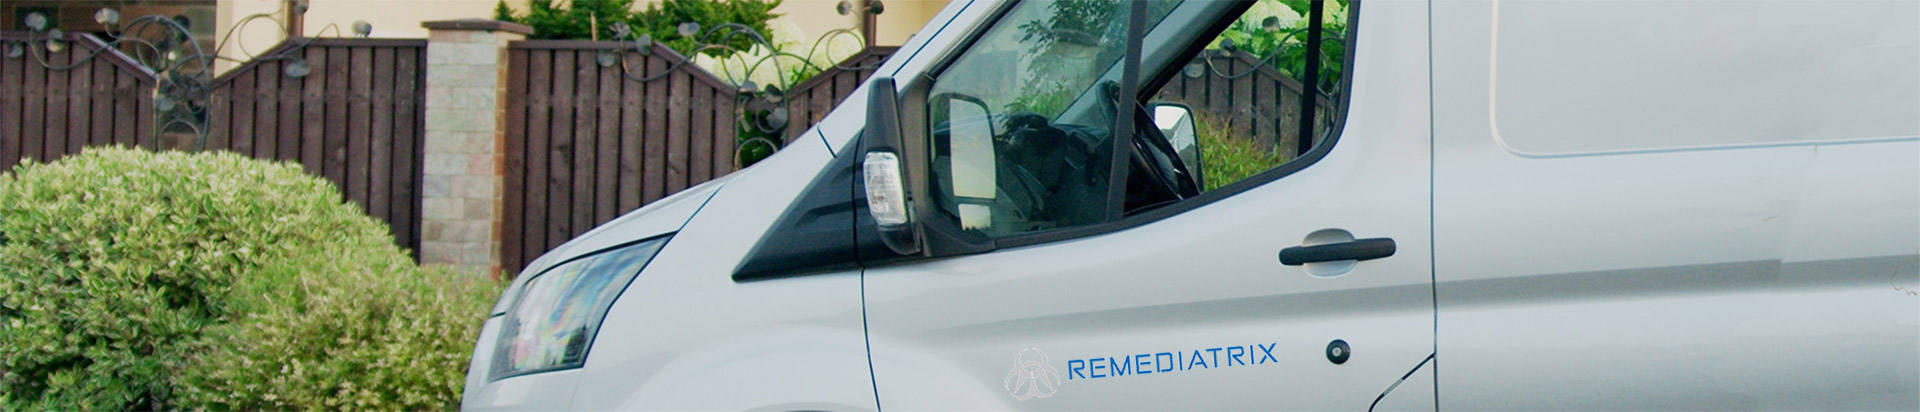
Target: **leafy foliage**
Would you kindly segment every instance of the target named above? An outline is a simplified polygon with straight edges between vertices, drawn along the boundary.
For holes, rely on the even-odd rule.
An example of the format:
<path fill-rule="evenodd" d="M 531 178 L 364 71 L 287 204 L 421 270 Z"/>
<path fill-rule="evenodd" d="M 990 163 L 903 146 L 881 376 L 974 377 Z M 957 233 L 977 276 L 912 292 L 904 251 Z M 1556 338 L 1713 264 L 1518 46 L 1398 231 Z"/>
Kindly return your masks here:
<path fill-rule="evenodd" d="M 1031 44 L 1028 54 L 1037 57 L 1047 57 L 1080 54 L 1072 49 L 1096 50 L 1104 55 L 1093 60 L 1102 62 L 1114 60 L 1113 56 L 1125 50 L 1113 47 L 1102 47 L 1103 43 L 1125 41 L 1127 4 L 1101 0 L 1060 0 L 1048 4 L 1049 12 L 1044 20 L 1024 22 L 1019 27 L 1022 33 L 1021 42 Z M 1062 67 L 1088 66 L 1083 63 L 1076 65 L 1038 59 L 1028 70 L 1036 74 L 1035 78 L 1070 76 L 1085 76 L 1089 73 L 1060 73 Z"/>
<path fill-rule="evenodd" d="M 1032 90 L 1048 90 L 1077 86 L 1096 76 L 1120 60 L 1125 51 L 1129 9 L 1128 3 L 1103 0 L 1060 0 L 1048 3 L 1044 18 L 1019 24 L 1020 42 L 1029 46 L 1023 53 L 1028 60 L 1025 88 Z M 1146 18 L 1149 26 L 1156 23 L 1180 3 L 1172 1 L 1148 1 L 1146 7 Z"/>
<path fill-rule="evenodd" d="M 1194 118 L 1198 145 L 1201 151 L 1202 174 L 1205 180 L 1205 190 L 1213 190 L 1265 171 L 1290 161 L 1294 157 L 1286 150 L 1263 145 L 1250 137 L 1235 135 L 1227 121 L 1209 115 L 1203 112 L 1194 112 Z"/>
<path fill-rule="evenodd" d="M 418 303 L 446 307 L 417 313 L 391 312 L 392 319 L 336 308 L 288 308 L 287 304 L 312 301 L 328 291 L 326 282 L 357 282 L 351 286 L 331 286 L 364 294 L 343 302 L 364 311 L 364 307 L 399 304 L 404 294 L 382 294 L 384 290 L 405 290 L 420 275 L 402 250 L 394 246 L 384 226 L 345 203 L 326 181 L 309 176 L 298 165 L 265 163 L 230 154 L 152 153 L 127 149 L 92 149 L 52 164 L 24 162 L 10 174 L 0 174 L 0 410 L 172 409 L 185 407 L 260 408 L 280 403 L 194 403 L 196 393 L 230 390 L 216 386 L 206 390 L 175 378 L 206 375 L 203 368 L 221 368 L 248 381 L 266 382 L 287 372 L 274 365 L 209 361 L 244 349 L 285 340 L 309 346 L 338 346 L 358 329 L 397 324 L 476 323 L 486 309 L 465 307 L 472 299 L 425 300 Z M 431 334 L 437 338 L 454 332 L 426 328 L 427 331 L 395 336 L 408 340 L 381 348 L 394 348 L 400 358 L 345 357 L 334 362 L 357 363 L 358 370 L 344 366 L 335 383 L 350 374 L 434 357 L 429 352 L 448 350 L 441 341 L 404 336 Z M 391 379 L 375 383 L 366 389 L 392 393 L 425 393 L 416 402 L 384 404 L 386 408 L 446 408 L 458 397 L 458 380 Z M 240 333 L 218 331 L 259 329 L 284 310 L 339 327 L 309 329 L 310 334 Z M 270 396 L 350 396 L 340 388 L 288 388 Z M 314 359 L 294 350 L 275 354 L 291 360 Z M 452 353 L 464 359 L 469 336 Z M 456 286 L 444 293 L 470 293 Z"/>
<path fill-rule="evenodd" d="M 1015 99 L 1004 106 L 1001 110 L 1008 113 L 1032 113 L 1044 116 L 1056 116 L 1065 111 L 1078 91 L 1069 89 L 1064 85 L 1057 83 L 1048 83 L 1043 85 L 1038 85 L 1028 88 L 1028 92 L 1018 95 Z"/>
<path fill-rule="evenodd" d="M 851 31 L 838 31 L 813 39 L 811 44 L 804 43 L 808 37 L 795 25 L 786 23 L 775 26 L 769 45 L 757 45 L 727 56 L 716 57 L 706 54 L 692 55 L 693 62 L 729 84 L 744 86 L 750 82 L 755 90 L 791 92 L 794 87 L 860 53 L 866 44 L 858 34 Z M 741 167 L 749 166 L 779 150 L 785 129 L 761 130 L 771 112 L 759 110 L 746 110 L 737 124 L 736 155 Z"/>
<path fill-rule="evenodd" d="M 611 39 L 615 37 L 610 25 L 614 22 L 631 22 L 637 14 L 633 7 L 633 0 L 593 0 L 567 1 L 557 6 L 553 0 L 531 0 L 526 14 L 516 14 L 503 0 L 496 5 L 494 19 L 524 24 L 533 27 L 534 32 L 528 37 L 538 39 Z"/>
<path fill-rule="evenodd" d="M 367 265 L 351 253 L 309 255 L 313 259 L 291 260 L 261 269 L 270 278 L 290 279 L 258 293 L 241 296 L 239 304 L 258 308 L 243 318 L 210 329 L 192 350 L 196 355 L 178 377 L 178 404 L 195 409 L 242 410 L 448 410 L 457 408 L 473 342 L 498 286 L 476 276 L 439 269 L 419 270 L 403 260 Z"/>
<path fill-rule="evenodd" d="M 766 121 L 765 117 L 772 116 L 772 111 L 754 111 L 750 110 L 743 113 L 742 119 L 737 126 L 735 157 L 739 168 L 745 168 L 769 157 L 782 148 L 782 142 L 785 129 L 761 130 L 760 124 Z"/>
<path fill-rule="evenodd" d="M 777 86 L 784 90 L 826 70 L 861 52 L 866 44 L 857 32 L 842 31 L 811 39 L 795 25 L 788 23 L 774 26 L 774 31 L 770 35 L 768 46 L 756 45 L 724 57 L 717 57 L 704 54 L 692 56 L 694 62 L 728 83 L 738 85 L 750 81 L 759 86 Z"/>
<path fill-rule="evenodd" d="M 856 55 L 864 48 L 864 42 L 857 34 L 831 35 L 818 38 L 809 46 L 795 39 L 805 38 L 798 28 L 788 23 L 775 32 L 772 47 L 756 46 L 727 57 L 715 57 L 702 54 L 693 56 L 694 63 L 706 69 L 725 82 L 738 86 L 751 82 L 755 88 L 767 91 L 778 90 L 782 93 L 790 93 L 795 86 Z M 740 167 L 749 166 L 769 156 L 780 148 L 786 128 L 763 130 L 764 125 L 769 125 L 768 118 L 774 112 L 763 110 L 744 110 L 738 123 L 735 146 L 738 150 L 735 154 Z M 786 119 L 790 122 L 805 120 L 797 119 Z"/>
<path fill-rule="evenodd" d="M 753 41 L 743 36 L 703 39 L 712 44 L 722 44 L 728 47 L 697 50 L 696 38 L 679 34 L 679 24 L 692 22 L 704 29 L 731 23 L 742 25 L 756 33 L 769 33 L 768 23 L 781 15 L 772 11 L 784 0 L 665 0 L 650 4 L 645 9 L 635 10 L 632 0 L 573 0 L 557 6 L 554 0 L 530 0 L 526 14 L 515 13 L 502 1 L 496 6 L 494 19 L 529 25 L 534 29 L 531 39 L 596 39 L 611 40 L 617 37 L 612 28 L 614 22 L 624 22 L 637 34 L 644 34 L 684 55 L 691 55 L 697 52 L 714 56 L 723 56 L 753 47 Z"/>
<path fill-rule="evenodd" d="M 1259 0 L 1254 7 L 1233 22 L 1209 47 L 1220 50 L 1230 44 L 1234 50 L 1254 54 L 1285 74 L 1298 80 L 1304 79 L 1308 32 L 1310 5 L 1307 0 Z M 1321 91 L 1337 94 L 1345 53 L 1347 0 L 1323 3 L 1321 53 L 1321 63 L 1316 83 Z"/>

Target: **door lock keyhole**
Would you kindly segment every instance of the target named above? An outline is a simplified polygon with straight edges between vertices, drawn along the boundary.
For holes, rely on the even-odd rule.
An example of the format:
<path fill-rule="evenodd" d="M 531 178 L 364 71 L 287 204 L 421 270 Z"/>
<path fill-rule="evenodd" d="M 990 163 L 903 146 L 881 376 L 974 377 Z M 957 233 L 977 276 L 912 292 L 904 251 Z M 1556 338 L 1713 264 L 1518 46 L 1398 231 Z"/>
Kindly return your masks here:
<path fill-rule="evenodd" d="M 1351 354 L 1351 348 L 1345 340 L 1336 339 L 1329 343 L 1326 349 L 1326 355 L 1329 361 L 1337 365 L 1345 363 L 1349 358 Z"/>

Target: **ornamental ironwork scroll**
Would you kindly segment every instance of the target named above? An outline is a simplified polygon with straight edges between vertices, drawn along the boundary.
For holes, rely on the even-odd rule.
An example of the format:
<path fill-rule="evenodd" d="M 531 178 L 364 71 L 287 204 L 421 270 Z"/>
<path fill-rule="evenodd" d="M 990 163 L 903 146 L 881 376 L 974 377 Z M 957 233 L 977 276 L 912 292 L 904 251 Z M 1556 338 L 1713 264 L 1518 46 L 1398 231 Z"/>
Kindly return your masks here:
<path fill-rule="evenodd" d="M 838 61 L 824 66 L 813 63 L 815 57 L 843 40 L 865 47 L 865 40 L 856 29 L 844 28 L 831 30 L 818 37 L 803 55 L 779 48 L 765 35 L 746 25 L 729 23 L 707 27 L 691 22 L 678 24 L 677 33 L 696 42 L 685 58 L 675 61 L 666 69 L 648 76 L 635 74 L 645 72 L 645 68 L 635 66 L 626 54 L 645 56 L 653 54 L 654 41 L 649 34 L 637 32 L 623 22 L 616 22 L 609 26 L 621 47 L 599 51 L 595 61 L 603 67 L 620 66 L 622 75 L 629 81 L 646 82 L 657 80 L 694 61 L 694 56 L 712 56 L 740 69 L 744 79 L 737 84 L 735 114 L 740 134 L 734 155 L 735 167 L 744 167 L 782 147 L 780 136 L 794 119 L 786 101 L 794 87 L 806 79 L 795 76 L 776 75 L 776 84 L 758 84 L 750 78 L 766 67 L 782 74 L 804 69 L 817 74 L 832 69 L 854 71 L 872 70 L 881 63 L 858 64 L 853 60 Z M 765 55 L 748 56 L 755 47 L 768 51 Z M 869 6 L 865 12 L 878 14 L 879 6 Z M 841 4 L 842 14 L 858 11 Z"/>
<path fill-rule="evenodd" d="M 79 37 L 51 25 L 48 16 L 35 12 L 24 16 L 23 21 L 29 31 L 25 38 L 0 41 L 6 59 L 25 59 L 50 71 L 66 71 L 87 65 L 111 51 L 118 51 L 153 73 L 156 80 L 151 96 L 155 119 L 141 119 L 154 122 L 156 139 L 171 135 L 188 137 L 191 143 L 179 148 L 199 151 L 207 148 L 210 97 L 213 93 L 216 62 L 275 61 L 284 63 L 283 75 L 300 79 L 314 70 L 302 58 L 302 50 L 318 38 L 293 38 L 281 16 L 304 13 L 308 7 L 305 1 L 282 2 L 282 10 L 244 16 L 226 32 L 212 50 L 205 49 L 183 16 L 150 15 L 124 19 L 116 8 L 103 8 L 95 12 L 93 20 L 105 29 L 104 47 L 76 49 L 70 43 Z M 291 46 L 275 48 L 270 54 L 254 56 L 241 49 L 244 60 L 221 56 L 220 51 L 230 45 L 238 46 L 233 36 L 253 24 L 271 24 L 283 38 L 293 39 Z M 365 37 L 371 33 L 371 24 L 357 20 L 351 26 L 355 36 Z M 342 36 L 339 25 L 328 25 L 319 31 L 323 35 Z M 61 53 L 86 53 L 65 60 L 65 65 L 49 58 Z"/>

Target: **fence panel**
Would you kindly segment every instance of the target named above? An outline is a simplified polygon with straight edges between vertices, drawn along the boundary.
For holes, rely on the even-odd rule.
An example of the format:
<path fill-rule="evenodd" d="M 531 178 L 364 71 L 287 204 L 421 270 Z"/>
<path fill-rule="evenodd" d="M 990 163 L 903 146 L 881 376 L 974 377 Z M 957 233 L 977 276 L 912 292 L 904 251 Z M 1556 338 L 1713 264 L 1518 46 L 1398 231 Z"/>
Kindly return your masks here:
<path fill-rule="evenodd" d="M 735 170 L 732 152 L 740 90 L 693 64 L 677 53 L 657 43 L 642 53 L 629 42 L 528 40 L 511 43 L 508 50 L 508 84 L 505 189 L 502 249 L 503 267 L 516 268 L 571 238 L 641 206 Z"/>
<path fill-rule="evenodd" d="M 420 244 L 420 190 L 424 137 L 424 98 L 426 41 L 417 39 L 385 39 L 295 38 L 260 54 L 264 57 L 243 64 L 214 79 L 208 105 L 207 150 L 227 150 L 263 160 L 285 160 L 299 163 L 310 173 L 325 178 L 341 190 L 343 197 L 391 227 L 397 244 L 418 251 Z M 295 57 L 304 60 L 313 70 L 299 77 L 285 70 Z"/>
<path fill-rule="evenodd" d="M 177 103 L 205 105 L 204 137 L 183 130 L 159 134 L 154 98 L 158 75 L 137 61 L 90 34 L 66 34 L 66 50 L 52 53 L 43 47 L 29 47 L 23 56 L 0 58 L 0 170 L 6 170 L 27 159 L 45 163 L 92 146 L 119 145 L 147 148 L 227 150 L 258 159 L 295 161 L 335 184 L 350 201 L 391 226 L 398 245 L 417 250 L 419 245 L 419 179 L 424 117 L 424 40 L 390 39 L 291 39 L 213 80 L 205 101 Z M 283 70 L 295 57 L 303 59 L 316 69 L 304 76 L 293 76 Z M 41 39 L 42 34 L 0 31 L 0 41 L 18 42 Z"/>
<path fill-rule="evenodd" d="M 785 101 L 788 106 L 790 117 L 785 129 L 783 143 L 792 141 L 826 116 L 832 107 L 836 106 L 869 78 L 881 63 L 898 51 L 898 47 L 874 46 L 856 54 L 815 76 L 795 85 L 787 94 Z"/>
<path fill-rule="evenodd" d="M 1286 153 L 1292 154 L 1297 145 L 1299 131 L 1297 125 L 1303 88 L 1299 82 L 1246 53 L 1229 54 L 1214 50 L 1194 60 L 1197 70 L 1191 68 L 1176 76 L 1162 87 L 1156 100 L 1187 104 L 1202 121 L 1217 121 L 1234 136 L 1249 138 L 1265 147 L 1285 148 Z M 1332 115 L 1337 109 L 1326 96 L 1320 95 L 1316 101 L 1315 122 L 1323 128 L 1333 123 Z"/>
<path fill-rule="evenodd" d="M 156 74 L 90 34 L 70 33 L 65 36 L 65 48 L 57 53 L 42 47 L 25 47 L 21 56 L 0 57 L 0 170 L 9 170 L 24 159 L 45 163 L 80 151 L 87 146 L 118 144 L 152 148 L 152 139 L 141 135 L 150 132 L 152 117 L 152 97 Z M 0 42 L 15 42 L 42 39 L 45 35 L 14 31 L 0 32 Z"/>
<path fill-rule="evenodd" d="M 735 150 L 743 111 L 774 107 L 711 74 L 671 49 L 655 43 L 643 52 L 630 42 L 553 40 L 514 41 L 508 48 L 505 195 L 501 257 L 503 267 L 518 269 L 537 256 L 609 220 L 684 189 L 733 172 L 738 167 Z M 789 123 L 777 132 L 795 135 L 808 128 L 834 104 L 844 100 L 895 48 L 871 48 L 792 88 L 781 104 L 792 110 Z"/>

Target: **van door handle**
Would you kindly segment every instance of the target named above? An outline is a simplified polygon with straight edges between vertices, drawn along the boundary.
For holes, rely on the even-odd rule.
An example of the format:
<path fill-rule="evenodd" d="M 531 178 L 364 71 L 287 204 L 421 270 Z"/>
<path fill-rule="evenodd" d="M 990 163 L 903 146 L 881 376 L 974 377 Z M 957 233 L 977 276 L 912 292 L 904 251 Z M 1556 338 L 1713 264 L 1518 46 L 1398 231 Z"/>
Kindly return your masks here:
<path fill-rule="evenodd" d="M 1336 243 L 1307 246 L 1297 246 L 1285 248 L 1279 252 L 1279 259 L 1283 265 L 1296 266 L 1308 263 L 1350 260 L 1361 261 L 1390 257 L 1396 253 L 1396 243 L 1390 238 L 1369 238 Z"/>

